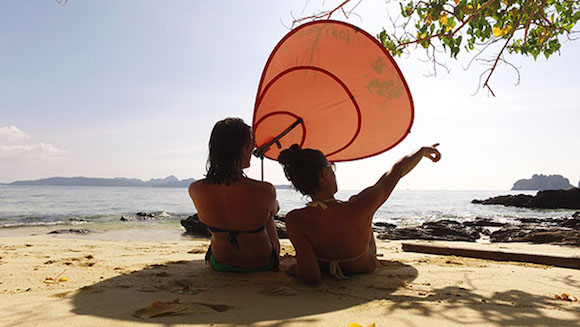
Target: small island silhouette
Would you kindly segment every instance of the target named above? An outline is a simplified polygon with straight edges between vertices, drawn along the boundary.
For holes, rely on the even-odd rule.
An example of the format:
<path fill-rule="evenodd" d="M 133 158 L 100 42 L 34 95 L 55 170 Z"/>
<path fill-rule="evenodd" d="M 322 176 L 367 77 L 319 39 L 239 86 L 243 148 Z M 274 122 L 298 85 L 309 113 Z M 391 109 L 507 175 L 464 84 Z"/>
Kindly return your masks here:
<path fill-rule="evenodd" d="M 561 190 L 559 189 L 565 190 L 570 189 L 574 187 L 567 178 L 565 178 L 561 175 L 552 175 L 534 174 L 531 179 L 521 179 L 515 182 L 511 190 Z"/>

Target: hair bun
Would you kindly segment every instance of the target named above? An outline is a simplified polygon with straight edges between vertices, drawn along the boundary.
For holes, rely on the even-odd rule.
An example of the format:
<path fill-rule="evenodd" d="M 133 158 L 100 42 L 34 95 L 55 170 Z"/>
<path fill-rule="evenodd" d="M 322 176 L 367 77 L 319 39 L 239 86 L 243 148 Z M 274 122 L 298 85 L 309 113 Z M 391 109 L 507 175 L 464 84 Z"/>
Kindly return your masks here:
<path fill-rule="evenodd" d="M 298 144 L 294 144 L 289 147 L 289 148 L 282 151 L 280 153 L 278 157 L 278 161 L 283 165 L 287 165 L 291 163 L 299 151 L 302 150 Z"/>

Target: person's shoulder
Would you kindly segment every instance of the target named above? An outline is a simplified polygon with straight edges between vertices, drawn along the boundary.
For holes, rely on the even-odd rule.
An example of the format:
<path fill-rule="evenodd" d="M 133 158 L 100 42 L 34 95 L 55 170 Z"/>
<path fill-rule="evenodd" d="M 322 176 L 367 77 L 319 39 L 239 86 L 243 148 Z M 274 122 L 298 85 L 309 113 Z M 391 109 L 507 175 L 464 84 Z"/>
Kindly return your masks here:
<path fill-rule="evenodd" d="M 205 179 L 201 179 L 193 182 L 190 184 L 188 189 L 190 194 L 193 194 L 197 192 L 204 187 L 205 183 Z"/>
<path fill-rule="evenodd" d="M 293 223 L 303 219 L 309 216 L 309 207 L 303 207 L 301 208 L 297 208 L 290 211 L 286 214 L 286 220 L 287 224 L 289 222 Z"/>
<path fill-rule="evenodd" d="M 251 187 L 252 187 L 265 192 L 273 192 L 275 195 L 275 189 L 274 185 L 268 182 L 256 180 L 248 178 L 247 177 L 247 181 Z"/>

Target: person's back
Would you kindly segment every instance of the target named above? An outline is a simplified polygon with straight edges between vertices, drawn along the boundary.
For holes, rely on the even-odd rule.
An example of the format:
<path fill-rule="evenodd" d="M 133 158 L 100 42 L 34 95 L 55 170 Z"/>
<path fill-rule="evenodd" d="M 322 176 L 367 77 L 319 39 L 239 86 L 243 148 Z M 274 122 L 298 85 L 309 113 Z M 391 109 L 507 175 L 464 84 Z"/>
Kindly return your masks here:
<path fill-rule="evenodd" d="M 374 271 L 376 250 L 372 231 L 369 227 L 372 216 L 360 210 L 352 203 L 335 200 L 324 202 L 325 207 L 307 207 L 294 210 L 287 214 L 286 223 L 292 238 L 296 238 L 296 229 L 309 240 L 319 265 L 325 271 L 330 271 L 329 263 L 334 261 L 340 265 L 344 271 L 355 273 L 364 273 Z"/>
<path fill-rule="evenodd" d="M 217 261 L 234 266 L 250 268 L 266 266 L 269 262 L 273 251 L 279 254 L 279 245 L 277 237 L 271 237 L 270 233 L 275 233 L 275 226 L 272 232 L 272 217 L 277 211 L 276 193 L 272 185 L 243 177 L 237 182 L 228 186 L 224 185 L 209 184 L 202 180 L 197 181 L 190 186 L 189 192 L 198 211 L 200 221 L 207 225 L 212 233 L 212 252 Z"/>
<path fill-rule="evenodd" d="M 240 119 L 229 118 L 216 123 L 210 139 L 210 154 L 208 160 L 208 171 L 206 178 L 192 183 L 189 188 L 189 193 L 197 209 L 200 221 L 207 225 L 212 235 L 210 248 L 205 258 L 214 270 L 233 271 L 275 270 L 278 266 L 279 242 L 273 218 L 278 210 L 275 189 L 271 184 L 250 179 L 243 174 L 242 170 L 248 167 L 254 145 L 249 127 Z"/>

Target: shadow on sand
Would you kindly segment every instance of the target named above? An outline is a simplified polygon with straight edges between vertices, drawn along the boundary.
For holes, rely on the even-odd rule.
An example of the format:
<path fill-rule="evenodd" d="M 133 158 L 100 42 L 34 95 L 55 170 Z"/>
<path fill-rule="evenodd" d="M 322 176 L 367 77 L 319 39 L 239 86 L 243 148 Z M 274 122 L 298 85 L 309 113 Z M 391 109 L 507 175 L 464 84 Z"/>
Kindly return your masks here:
<path fill-rule="evenodd" d="M 471 282 L 467 272 L 463 279 L 467 281 L 465 287 L 451 286 L 434 287 L 427 283 L 412 283 L 418 278 L 418 271 L 412 266 L 395 261 L 382 261 L 384 267 L 371 274 L 353 276 L 347 281 L 336 281 L 327 276 L 319 286 L 306 286 L 298 283 L 282 272 L 275 273 L 269 272 L 246 274 L 223 273 L 211 271 L 201 260 L 171 262 L 120 275 L 63 296 L 72 299 L 75 314 L 103 317 L 122 321 L 170 325 L 179 324 L 224 324 L 232 326 L 243 326 L 258 323 L 262 326 L 278 327 L 293 323 L 309 324 L 316 326 L 322 323 L 316 315 L 338 311 L 368 304 L 352 310 L 353 316 L 368 309 L 377 315 L 377 319 L 388 320 L 407 326 L 419 326 L 417 319 L 430 321 L 435 324 L 502 326 L 579 326 L 580 316 L 580 306 L 542 295 L 531 294 L 520 290 L 508 290 L 482 295 Z M 156 301 L 172 301 L 177 299 L 187 308 L 181 312 L 146 319 L 133 317 L 134 312 Z M 288 257 L 282 259 L 281 269 L 290 265 L 295 259 Z M 570 276 L 564 282 L 577 285 L 578 281 Z"/>
<path fill-rule="evenodd" d="M 351 276 L 348 281 L 335 281 L 326 275 L 320 286 L 307 286 L 298 283 L 283 272 L 265 272 L 249 274 L 224 273 L 211 271 L 202 260 L 170 262 L 162 265 L 153 265 L 141 270 L 111 278 L 63 296 L 72 298 L 74 307 L 73 312 L 82 315 L 89 315 L 119 320 L 172 325 L 188 323 L 205 324 L 216 323 L 236 325 L 248 325 L 258 322 L 277 320 L 268 326 L 283 326 L 287 321 L 317 324 L 317 320 L 311 316 L 349 308 L 375 299 L 382 298 L 417 278 L 417 270 L 411 266 L 394 261 L 382 261 L 385 267 L 372 274 Z M 149 305 L 155 301 L 172 301 L 176 299 L 185 306 L 186 310 L 173 314 L 146 319 L 134 317 L 133 312 Z M 290 265 L 295 259 L 287 257 L 282 259 L 281 265 L 282 269 Z"/>

